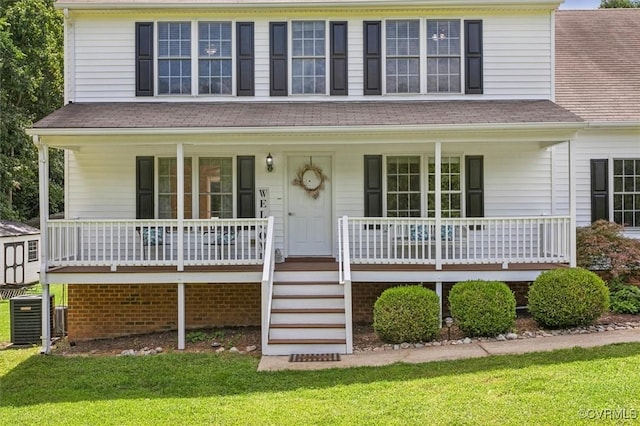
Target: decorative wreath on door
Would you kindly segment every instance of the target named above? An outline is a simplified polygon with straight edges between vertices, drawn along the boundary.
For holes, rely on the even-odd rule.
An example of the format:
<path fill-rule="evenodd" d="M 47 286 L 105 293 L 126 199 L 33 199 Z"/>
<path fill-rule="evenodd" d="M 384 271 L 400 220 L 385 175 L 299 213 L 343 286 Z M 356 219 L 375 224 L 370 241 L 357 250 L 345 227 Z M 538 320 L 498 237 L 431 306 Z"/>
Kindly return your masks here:
<path fill-rule="evenodd" d="M 320 167 L 312 164 L 306 164 L 299 168 L 296 174 L 296 178 L 292 182 L 293 185 L 300 186 L 306 191 L 308 195 L 314 199 L 318 199 L 320 192 L 324 189 L 325 183 L 329 178 L 325 175 Z"/>

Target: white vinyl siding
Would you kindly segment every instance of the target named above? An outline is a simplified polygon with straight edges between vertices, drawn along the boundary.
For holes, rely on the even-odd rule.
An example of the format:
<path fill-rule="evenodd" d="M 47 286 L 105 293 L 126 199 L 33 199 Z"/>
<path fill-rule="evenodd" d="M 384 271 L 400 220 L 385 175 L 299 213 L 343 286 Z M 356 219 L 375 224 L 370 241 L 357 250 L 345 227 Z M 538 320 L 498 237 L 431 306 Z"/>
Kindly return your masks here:
<path fill-rule="evenodd" d="M 461 10 L 453 17 L 460 18 L 461 26 L 465 19 L 481 19 L 483 23 L 483 49 L 484 95 L 466 95 L 462 93 L 446 93 L 446 99 L 551 99 L 552 61 L 551 12 L 535 11 L 515 14 L 486 12 L 469 14 Z M 73 62 L 66 73 L 68 94 L 73 102 L 140 101 L 135 95 L 135 22 L 155 21 L 149 14 L 87 14 L 74 16 L 67 60 Z M 304 19 L 330 21 L 348 20 L 348 67 L 349 95 L 338 100 L 369 100 L 407 99 L 406 94 L 378 96 L 363 96 L 363 31 L 363 20 L 380 20 L 380 16 L 352 11 L 344 15 L 334 13 L 328 20 L 326 13 L 304 15 Z M 267 16 L 245 12 L 240 19 L 244 22 L 255 22 L 255 96 L 249 99 L 264 101 L 282 101 L 269 96 L 269 22 L 300 20 L 276 13 Z M 188 14 L 193 26 L 200 22 L 229 21 L 230 15 L 209 11 Z M 204 95 L 188 97 L 176 96 L 175 101 L 211 102 L 219 99 Z M 163 12 L 160 22 L 185 22 L 184 14 Z M 411 94 L 411 99 L 442 99 L 443 93 Z M 418 19 L 426 25 L 427 19 L 441 19 L 425 10 L 424 14 L 412 15 L 412 19 Z M 144 102 L 163 102 L 174 100 L 173 96 L 144 97 Z M 247 102 L 247 98 L 224 96 L 219 100 Z M 317 100 L 317 95 L 296 95 L 296 100 Z M 337 100 L 328 96 L 326 100 Z M 461 74 L 465 70 L 462 63 Z"/>

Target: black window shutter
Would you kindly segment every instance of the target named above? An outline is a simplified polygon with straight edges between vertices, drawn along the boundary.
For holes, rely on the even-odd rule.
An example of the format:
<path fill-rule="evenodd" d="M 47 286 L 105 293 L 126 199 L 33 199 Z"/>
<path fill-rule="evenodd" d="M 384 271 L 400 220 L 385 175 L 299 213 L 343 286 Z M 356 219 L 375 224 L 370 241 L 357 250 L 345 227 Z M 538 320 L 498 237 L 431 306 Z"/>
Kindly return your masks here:
<path fill-rule="evenodd" d="M 288 81 L 287 70 L 287 22 L 270 22 L 270 96 L 287 96 L 288 92 L 287 79 Z"/>
<path fill-rule="evenodd" d="M 330 90 L 330 95 L 348 95 L 348 62 L 347 51 L 348 45 L 347 26 L 347 22 L 330 22 L 330 29 L 331 44 L 330 53 L 330 79 L 331 83 Z"/>
<path fill-rule="evenodd" d="M 254 22 L 238 22 L 236 32 L 237 36 L 237 96 L 254 96 Z"/>
<path fill-rule="evenodd" d="M 136 96 L 153 96 L 153 83 L 154 79 L 153 74 L 153 22 L 135 23 L 136 51 L 136 58 L 135 62 L 136 74 Z"/>
<path fill-rule="evenodd" d="M 483 161 L 483 156 L 465 156 L 465 172 L 466 176 L 465 181 L 466 185 L 465 192 L 466 208 L 465 217 L 484 217 L 484 194 Z"/>
<path fill-rule="evenodd" d="M 154 219 L 154 157 L 150 156 L 138 156 L 136 159 L 136 219 Z"/>
<path fill-rule="evenodd" d="M 464 20 L 465 32 L 465 94 L 483 94 L 483 52 L 482 29 L 482 20 Z"/>
<path fill-rule="evenodd" d="M 591 159 L 590 163 L 591 179 L 591 218 L 592 222 L 601 219 L 609 220 L 609 206 L 608 183 L 608 159 Z"/>
<path fill-rule="evenodd" d="M 382 155 L 364 155 L 364 192 L 365 204 L 364 208 L 366 217 L 383 217 L 382 204 Z"/>
<path fill-rule="evenodd" d="M 364 21 L 364 95 L 382 95 L 381 74 L 382 55 L 381 42 L 381 21 Z"/>
<path fill-rule="evenodd" d="M 255 218 L 255 156 L 237 156 L 237 171 L 238 175 L 237 182 L 237 218 Z"/>

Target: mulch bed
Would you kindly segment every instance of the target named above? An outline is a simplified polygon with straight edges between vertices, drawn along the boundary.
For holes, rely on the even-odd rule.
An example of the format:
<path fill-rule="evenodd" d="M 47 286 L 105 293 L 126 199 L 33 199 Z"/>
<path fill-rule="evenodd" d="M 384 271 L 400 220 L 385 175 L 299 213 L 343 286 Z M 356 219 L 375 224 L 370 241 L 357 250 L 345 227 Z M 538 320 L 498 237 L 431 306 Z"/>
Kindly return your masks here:
<path fill-rule="evenodd" d="M 131 349 L 136 350 L 161 347 L 164 352 L 170 352 L 177 351 L 177 332 L 173 331 L 86 341 L 70 342 L 65 339 L 58 341 L 54 347 L 53 353 L 66 356 L 83 355 L 119 355 L 122 351 Z M 261 338 L 260 327 L 228 327 L 187 331 L 187 342 L 184 352 L 205 353 L 214 353 L 222 347 L 227 351 L 232 347 L 236 347 L 238 351 L 245 352 L 247 347 L 256 346 L 256 350 L 247 354 L 253 356 L 259 356 Z M 354 343 L 354 349 L 361 349 L 381 346 L 385 345 L 376 335 L 371 324 L 355 324 L 353 329 Z M 529 331 L 534 333 L 541 329 L 526 311 L 519 311 L 515 326 L 517 333 Z M 640 315 L 624 315 L 608 313 L 601 317 L 595 324 L 605 324 L 635 322 L 640 319 Z M 466 336 L 454 325 L 449 330 L 444 326 L 440 333 L 440 341 L 462 339 Z"/>

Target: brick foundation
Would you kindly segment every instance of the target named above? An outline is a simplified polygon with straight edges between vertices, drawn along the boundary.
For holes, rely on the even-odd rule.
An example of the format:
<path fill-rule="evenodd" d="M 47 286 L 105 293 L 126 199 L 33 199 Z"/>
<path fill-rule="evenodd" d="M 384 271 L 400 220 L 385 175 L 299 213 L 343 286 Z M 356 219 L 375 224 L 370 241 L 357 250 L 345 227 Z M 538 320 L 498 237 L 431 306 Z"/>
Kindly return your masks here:
<path fill-rule="evenodd" d="M 119 284 L 115 285 L 68 285 L 68 336 L 70 340 L 86 340 L 177 329 L 177 285 L 171 284 Z M 261 291 L 259 283 L 233 284 L 219 284 L 185 284 L 185 303 L 186 325 L 188 329 L 218 326 L 260 326 Z"/>
<path fill-rule="evenodd" d="M 70 340 L 86 340 L 177 329 L 177 284 L 117 284 L 115 285 L 68 285 L 68 335 Z M 259 283 L 229 284 L 185 284 L 185 301 L 186 329 L 229 326 L 260 326 L 261 318 L 261 288 Z M 389 283 L 352 283 L 352 291 L 353 323 L 371 323 L 373 319 L 373 305 L 381 293 L 388 288 L 403 284 Z M 508 283 L 516 296 L 517 306 L 526 306 L 526 296 L 529 286 L 528 282 Z M 445 302 L 453 283 L 443 283 L 443 290 Z M 435 290 L 435 283 L 424 283 L 425 288 Z M 448 314 L 448 307 L 446 302 L 443 313 Z"/>

